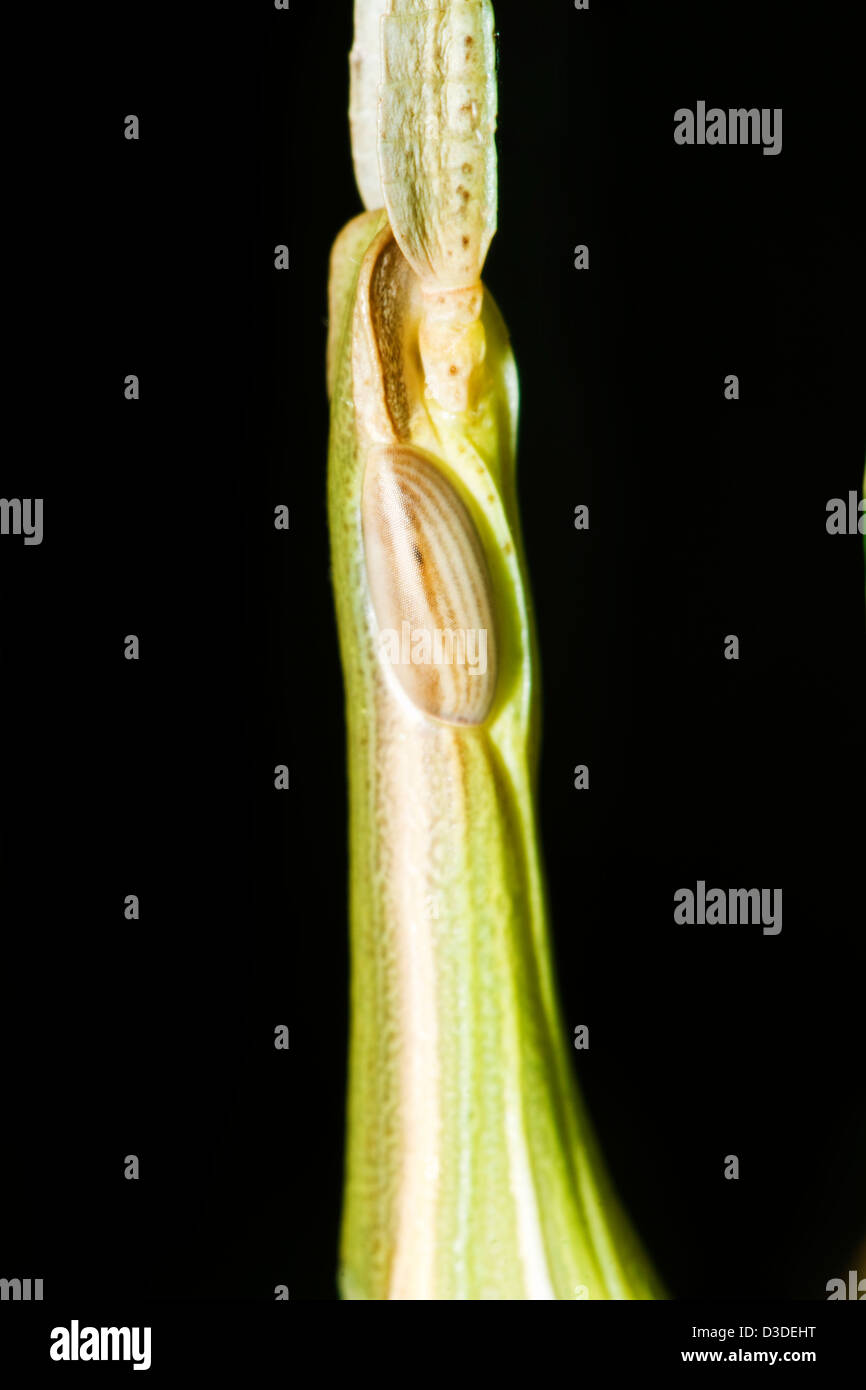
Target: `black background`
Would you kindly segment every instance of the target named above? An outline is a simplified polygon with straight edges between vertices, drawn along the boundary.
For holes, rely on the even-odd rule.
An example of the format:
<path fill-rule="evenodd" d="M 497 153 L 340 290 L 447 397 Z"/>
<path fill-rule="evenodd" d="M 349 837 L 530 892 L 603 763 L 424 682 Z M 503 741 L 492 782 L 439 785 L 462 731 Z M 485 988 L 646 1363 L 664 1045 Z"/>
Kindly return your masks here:
<path fill-rule="evenodd" d="M 4 454 L 2 495 L 45 497 L 44 545 L 2 540 L 3 870 L 1 1276 L 43 1277 L 48 1296 L 270 1299 L 278 1282 L 296 1299 L 333 1300 L 341 1187 L 347 991 L 344 723 L 325 518 L 327 255 L 336 232 L 357 210 L 346 122 L 351 4 L 295 1 L 287 14 L 258 5 L 114 7 L 48 31 L 28 58 L 18 120 L 35 142 L 11 158 L 41 199 L 20 198 L 8 279 L 23 282 L 31 308 L 11 346 L 7 382 L 26 445 Z M 590 1025 L 591 1050 L 573 1057 L 624 1201 L 674 1296 L 825 1299 L 826 1280 L 847 1272 L 866 1230 L 862 885 L 866 623 L 861 542 L 826 535 L 826 501 L 860 487 L 863 441 L 856 47 L 833 7 L 759 5 L 500 4 L 499 227 L 484 274 L 512 332 L 522 389 L 518 482 L 542 653 L 541 819 L 565 1020 Z M 784 930 L 675 928 L 672 893 L 701 878 L 710 885 L 783 887 Z M 706 104 L 784 108 L 783 153 L 674 145 L 673 111 Z M 47 69 L 69 47 L 61 101 Z M 125 894 L 141 895 L 141 922 L 123 920 Z M 591 791 L 573 790 L 574 764 L 590 765 Z M 272 789 L 276 763 L 291 766 L 290 792 Z M 740 375 L 740 402 L 722 399 L 726 373 Z M 591 506 L 590 533 L 572 528 L 577 503 Z M 122 398 L 128 372 L 141 375 L 141 401 Z M 290 245 L 291 271 L 274 271 L 275 244 Z M 740 635 L 740 662 L 722 659 L 726 634 Z M 575 244 L 589 244 L 590 272 L 573 270 Z M 126 634 L 140 635 L 141 661 L 123 660 Z M 291 507 L 289 534 L 272 529 L 278 503 Z M 290 1052 L 274 1052 L 273 1028 L 290 1026 Z M 740 1181 L 722 1178 L 727 1153 L 740 1155 Z M 124 116 L 140 116 L 141 140 L 123 139 Z M 139 1182 L 122 1177 L 128 1153 L 141 1161 Z"/>

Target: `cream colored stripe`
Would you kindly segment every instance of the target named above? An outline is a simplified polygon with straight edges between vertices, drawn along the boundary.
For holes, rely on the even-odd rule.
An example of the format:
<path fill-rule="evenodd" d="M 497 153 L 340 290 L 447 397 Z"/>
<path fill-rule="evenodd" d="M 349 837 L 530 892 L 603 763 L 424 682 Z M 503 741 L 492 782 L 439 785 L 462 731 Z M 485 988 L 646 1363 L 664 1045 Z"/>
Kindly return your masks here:
<path fill-rule="evenodd" d="M 506 1131 L 509 1155 L 509 1167 L 512 1193 L 516 1207 L 518 1236 L 527 1300 L 556 1300 L 550 1277 L 539 1217 L 537 1198 L 524 1137 L 520 1104 L 513 1083 L 509 1081 L 506 1087 Z M 512 1077 L 512 1068 L 505 1068 L 506 1078 Z"/>
<path fill-rule="evenodd" d="M 400 709 L 391 701 L 395 727 L 389 737 L 394 783 L 386 795 L 388 804 L 399 809 L 388 830 L 398 838 L 396 881 L 388 885 L 389 907 L 395 914 L 402 989 L 400 1022 L 402 1166 L 398 1204 L 399 1215 L 389 1297 L 395 1300 L 430 1300 L 435 1299 L 437 1210 L 439 1183 L 439 1073 L 434 926 L 427 897 L 430 844 L 435 831 L 428 818 L 429 800 L 424 794 L 426 746 L 435 733 L 417 711 Z"/>

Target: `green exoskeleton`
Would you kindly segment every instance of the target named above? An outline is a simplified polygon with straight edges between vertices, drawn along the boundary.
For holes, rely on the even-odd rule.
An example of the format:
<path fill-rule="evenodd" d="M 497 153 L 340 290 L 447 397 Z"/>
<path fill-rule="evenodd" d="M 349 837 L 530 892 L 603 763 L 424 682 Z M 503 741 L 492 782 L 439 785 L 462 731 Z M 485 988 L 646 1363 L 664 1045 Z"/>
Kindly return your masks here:
<path fill-rule="evenodd" d="M 356 174 L 367 211 L 345 226 L 333 247 L 329 291 L 328 384 L 331 408 L 328 496 L 333 576 L 346 695 L 350 797 L 351 1024 L 347 1154 L 339 1287 L 346 1299 L 625 1299 L 663 1296 L 612 1194 L 571 1072 L 567 1033 L 555 998 L 533 797 L 537 743 L 537 659 L 515 494 L 517 377 L 503 318 L 479 279 L 496 220 L 496 104 L 493 18 L 490 3 L 358 0 L 351 66 L 351 125 Z"/>

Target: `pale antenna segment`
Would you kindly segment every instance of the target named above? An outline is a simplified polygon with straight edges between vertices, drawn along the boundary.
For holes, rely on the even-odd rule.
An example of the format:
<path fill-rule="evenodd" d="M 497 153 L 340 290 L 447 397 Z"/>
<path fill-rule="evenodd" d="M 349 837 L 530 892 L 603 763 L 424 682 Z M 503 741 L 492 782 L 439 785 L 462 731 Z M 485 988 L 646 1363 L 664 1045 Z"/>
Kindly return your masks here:
<path fill-rule="evenodd" d="M 354 38 L 350 58 L 350 105 L 349 112 L 352 154 L 356 181 L 365 209 L 374 210 L 384 207 L 378 164 L 378 109 L 380 78 L 380 20 L 389 11 L 389 0 L 354 0 Z"/>

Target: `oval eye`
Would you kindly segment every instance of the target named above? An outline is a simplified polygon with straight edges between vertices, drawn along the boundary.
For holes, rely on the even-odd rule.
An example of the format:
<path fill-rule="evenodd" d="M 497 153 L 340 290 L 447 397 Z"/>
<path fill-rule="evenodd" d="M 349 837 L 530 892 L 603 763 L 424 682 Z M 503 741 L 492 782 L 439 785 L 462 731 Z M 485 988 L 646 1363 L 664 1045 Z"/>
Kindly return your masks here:
<path fill-rule="evenodd" d="M 496 683 L 496 650 L 491 582 L 480 538 L 467 508 L 435 462 L 410 446 L 395 445 L 373 448 L 366 462 L 362 506 L 366 566 L 373 608 L 379 628 L 380 653 L 413 703 L 428 715 L 452 724 L 477 725 L 489 714 Z"/>

